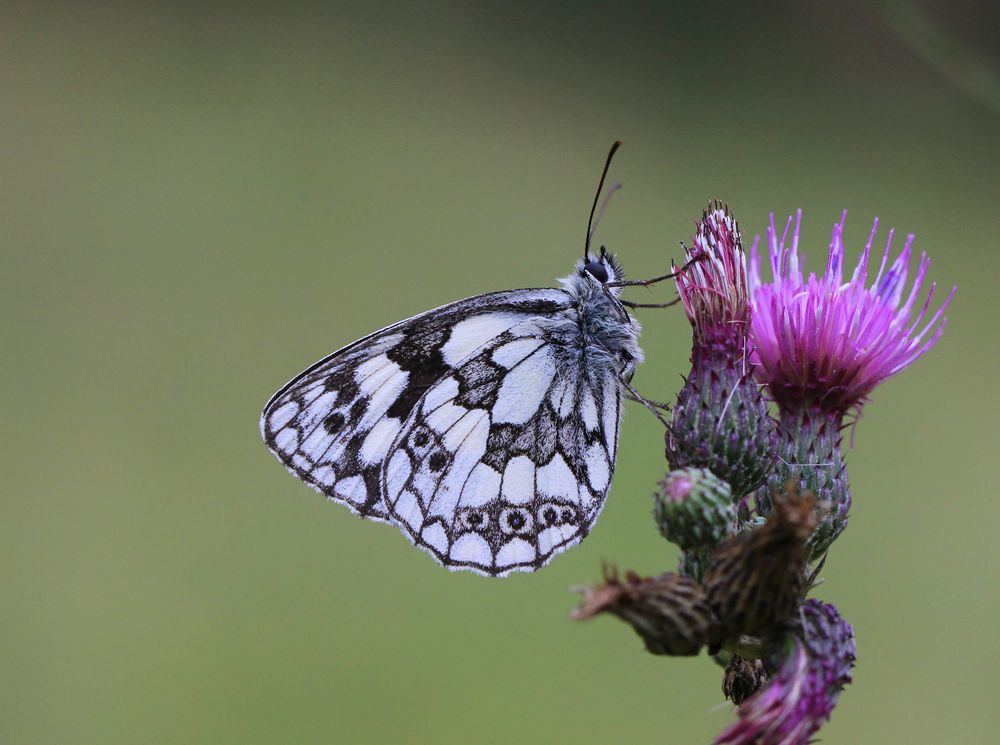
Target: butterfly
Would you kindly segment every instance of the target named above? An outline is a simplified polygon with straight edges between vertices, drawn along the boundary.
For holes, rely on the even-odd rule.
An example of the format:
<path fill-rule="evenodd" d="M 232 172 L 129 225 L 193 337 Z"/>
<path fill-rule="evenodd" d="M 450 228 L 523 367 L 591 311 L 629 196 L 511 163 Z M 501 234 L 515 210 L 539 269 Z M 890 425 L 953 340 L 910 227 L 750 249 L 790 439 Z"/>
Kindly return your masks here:
<path fill-rule="evenodd" d="M 583 257 L 557 289 L 521 289 L 478 295 L 431 310 L 375 332 L 348 345 L 309 367 L 279 390 L 265 405 L 259 426 L 266 445 L 294 476 L 362 517 L 396 525 L 409 540 L 447 568 L 495 576 L 537 569 L 587 536 L 604 507 L 615 465 L 623 394 L 643 354 L 638 344 L 640 325 L 629 314 L 620 294 L 625 283 L 619 262 L 602 246 L 598 256 L 588 250 L 594 226 L 592 207 Z M 612 157 L 620 142 L 610 151 L 597 193 L 599 197 Z"/>

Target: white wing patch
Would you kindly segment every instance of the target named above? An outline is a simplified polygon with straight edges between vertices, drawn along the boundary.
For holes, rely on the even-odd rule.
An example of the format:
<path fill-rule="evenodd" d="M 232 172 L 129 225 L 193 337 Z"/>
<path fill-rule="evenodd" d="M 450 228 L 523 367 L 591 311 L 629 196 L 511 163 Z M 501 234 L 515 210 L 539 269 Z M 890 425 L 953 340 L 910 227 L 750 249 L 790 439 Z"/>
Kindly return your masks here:
<path fill-rule="evenodd" d="M 511 369 L 537 350 L 543 343 L 542 339 L 535 337 L 517 339 L 502 345 L 493 351 L 492 358 L 495 363 L 507 369 Z"/>
<path fill-rule="evenodd" d="M 500 495 L 508 504 L 519 505 L 528 503 L 534 498 L 536 491 L 535 479 L 536 475 L 536 467 L 533 461 L 526 455 L 518 455 L 508 461 L 502 477 Z"/>
<path fill-rule="evenodd" d="M 392 442 L 401 429 L 402 424 L 398 419 L 383 417 L 376 421 L 366 436 L 359 451 L 359 458 L 364 464 L 375 465 L 381 464 L 385 458 Z"/>
<path fill-rule="evenodd" d="M 479 348 L 487 341 L 494 338 L 508 329 L 512 326 L 525 320 L 523 315 L 508 313 L 487 313 L 463 320 L 456 324 L 452 331 L 449 339 L 442 349 L 442 355 L 446 364 L 456 366 Z"/>
<path fill-rule="evenodd" d="M 577 499 L 579 495 L 576 476 L 570 469 L 562 455 L 557 453 L 547 464 L 538 468 L 536 472 L 536 490 L 539 495 L 555 500 L 570 500 Z"/>
<path fill-rule="evenodd" d="M 502 381 L 497 398 L 492 408 L 492 418 L 495 423 L 523 424 L 529 421 L 538 410 L 542 400 L 550 389 L 556 366 L 551 346 L 540 346 L 517 362 L 503 375 L 497 377 Z"/>

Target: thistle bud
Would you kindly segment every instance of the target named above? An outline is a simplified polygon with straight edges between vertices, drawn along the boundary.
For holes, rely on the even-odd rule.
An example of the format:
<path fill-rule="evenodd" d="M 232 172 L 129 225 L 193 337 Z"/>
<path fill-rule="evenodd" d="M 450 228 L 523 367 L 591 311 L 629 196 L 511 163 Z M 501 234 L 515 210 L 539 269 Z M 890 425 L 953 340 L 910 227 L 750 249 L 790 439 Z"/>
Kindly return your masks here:
<path fill-rule="evenodd" d="M 681 547 L 685 552 L 713 548 L 733 532 L 736 524 L 736 508 L 729 485 L 706 469 L 688 468 L 669 472 L 659 483 L 654 498 L 654 518 L 662 535 L 668 540 Z"/>
<path fill-rule="evenodd" d="M 802 604 L 797 615 L 798 623 L 796 632 L 804 644 L 809 657 L 816 662 L 814 666 L 822 679 L 826 694 L 830 700 L 830 709 L 834 706 L 843 688 L 852 681 L 851 669 L 856 659 L 856 648 L 853 629 L 840 615 L 835 606 L 809 598 Z"/>
<path fill-rule="evenodd" d="M 786 745 L 805 745 L 813 741 L 813 736 L 830 716 L 845 685 L 851 681 L 850 671 L 855 659 L 854 632 L 833 606 L 809 599 L 801 605 L 799 626 L 782 640 L 782 649 L 777 656 L 773 674 L 759 690 L 740 705 L 737 711 L 738 720 L 714 740 L 714 745 L 758 745 L 765 742 Z"/>
<path fill-rule="evenodd" d="M 690 578 L 669 572 L 654 578 L 642 578 L 634 572 L 627 572 L 623 581 L 619 579 L 617 572 L 606 568 L 603 583 L 594 587 L 582 588 L 583 599 L 572 615 L 573 620 L 583 620 L 607 611 L 629 623 L 643 640 L 648 651 L 657 655 L 690 656 L 697 655 L 702 647 L 710 643 L 714 635 L 714 621 L 701 586 Z"/>

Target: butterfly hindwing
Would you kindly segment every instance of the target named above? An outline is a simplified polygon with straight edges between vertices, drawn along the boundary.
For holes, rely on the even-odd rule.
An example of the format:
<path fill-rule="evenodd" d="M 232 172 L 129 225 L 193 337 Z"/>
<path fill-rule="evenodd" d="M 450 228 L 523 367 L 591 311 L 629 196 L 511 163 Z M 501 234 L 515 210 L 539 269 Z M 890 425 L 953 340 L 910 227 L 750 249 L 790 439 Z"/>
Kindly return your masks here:
<path fill-rule="evenodd" d="M 620 413 L 621 389 L 614 369 L 604 364 L 590 365 L 576 344 L 566 344 L 575 335 L 566 333 L 566 318 L 539 316 L 515 325 L 483 344 L 427 390 L 390 448 L 383 471 L 384 498 L 390 516 L 410 539 L 445 565 L 499 577 L 517 570 L 535 570 L 586 536 L 603 507 L 614 465 Z"/>
<path fill-rule="evenodd" d="M 261 432 L 266 444 L 293 474 L 334 501 L 342 503 L 363 517 L 383 521 L 391 520 L 382 495 L 381 468 L 390 447 L 403 428 L 419 400 L 433 384 L 449 374 L 454 366 L 483 344 L 532 317 L 560 312 L 568 306 L 568 294 L 562 290 L 512 290 L 473 297 L 436 309 L 384 329 L 343 348 L 304 371 L 274 395 L 262 411 Z"/>

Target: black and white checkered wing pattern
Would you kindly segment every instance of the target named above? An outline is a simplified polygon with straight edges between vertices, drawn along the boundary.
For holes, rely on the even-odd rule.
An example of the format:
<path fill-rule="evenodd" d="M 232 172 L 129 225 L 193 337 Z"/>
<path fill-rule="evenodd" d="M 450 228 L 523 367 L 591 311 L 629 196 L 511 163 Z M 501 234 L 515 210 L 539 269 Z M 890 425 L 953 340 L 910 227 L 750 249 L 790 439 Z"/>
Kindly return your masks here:
<path fill-rule="evenodd" d="M 615 462 L 621 402 L 621 384 L 609 366 L 590 366 L 579 348 L 570 348 L 563 333 L 551 333 L 553 318 L 541 317 L 511 327 L 474 352 L 428 389 L 386 454 L 383 476 L 387 512 L 409 538 L 445 566 L 496 576 L 540 568 L 556 554 L 583 540 L 603 508 Z"/>
<path fill-rule="evenodd" d="M 261 432 L 267 446 L 292 473 L 334 501 L 340 502 L 365 518 L 392 521 L 383 497 L 382 465 L 394 441 L 400 435 L 420 398 L 478 348 L 526 321 L 564 311 L 570 302 L 566 292 L 559 290 L 516 290 L 473 297 L 433 310 L 377 332 L 338 351 L 304 371 L 274 395 L 262 411 Z"/>

